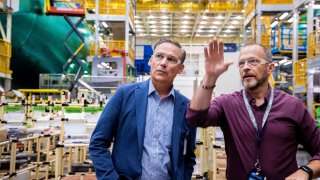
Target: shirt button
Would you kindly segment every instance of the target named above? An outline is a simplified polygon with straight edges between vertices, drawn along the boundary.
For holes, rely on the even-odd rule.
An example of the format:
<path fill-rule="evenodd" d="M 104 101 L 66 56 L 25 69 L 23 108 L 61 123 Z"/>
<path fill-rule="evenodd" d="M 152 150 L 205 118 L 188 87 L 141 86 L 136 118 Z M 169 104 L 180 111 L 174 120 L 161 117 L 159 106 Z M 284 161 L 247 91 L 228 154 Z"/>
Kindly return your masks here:
<path fill-rule="evenodd" d="M 157 121 L 156 124 L 159 124 L 159 121 Z"/>
<path fill-rule="evenodd" d="M 156 141 L 156 138 L 154 138 L 154 141 Z"/>
<path fill-rule="evenodd" d="M 153 157 L 155 158 L 156 156 L 154 153 Z"/>

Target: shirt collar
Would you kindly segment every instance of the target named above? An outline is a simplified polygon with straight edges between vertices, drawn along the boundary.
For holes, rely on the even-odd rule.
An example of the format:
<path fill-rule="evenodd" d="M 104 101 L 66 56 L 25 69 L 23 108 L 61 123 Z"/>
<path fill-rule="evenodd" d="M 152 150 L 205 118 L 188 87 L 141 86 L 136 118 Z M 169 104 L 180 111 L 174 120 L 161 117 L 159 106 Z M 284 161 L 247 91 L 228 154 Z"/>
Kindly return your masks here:
<path fill-rule="evenodd" d="M 149 84 L 148 95 L 149 96 L 154 92 L 158 94 L 156 90 L 153 85 L 151 80 L 149 80 Z M 174 99 L 175 99 L 174 87 L 172 86 L 170 91 L 166 97 L 169 97 L 171 94 Z"/>
<path fill-rule="evenodd" d="M 271 92 L 271 88 L 269 84 L 268 85 L 268 90 L 266 96 L 264 97 L 264 101 L 265 100 L 263 104 L 258 107 L 263 107 L 267 105 L 270 98 Z M 251 105 L 256 106 L 255 103 L 255 99 L 246 91 L 245 91 L 246 93 L 247 98 L 248 96 L 248 100 Z"/>

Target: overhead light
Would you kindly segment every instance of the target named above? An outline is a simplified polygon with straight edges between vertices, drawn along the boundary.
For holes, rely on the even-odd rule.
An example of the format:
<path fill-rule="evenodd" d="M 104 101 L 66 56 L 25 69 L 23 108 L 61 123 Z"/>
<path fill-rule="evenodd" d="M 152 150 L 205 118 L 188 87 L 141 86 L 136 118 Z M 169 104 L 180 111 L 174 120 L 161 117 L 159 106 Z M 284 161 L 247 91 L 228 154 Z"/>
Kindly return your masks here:
<path fill-rule="evenodd" d="M 137 32 L 144 32 L 144 29 L 138 28 L 140 29 L 136 29 Z"/>
<path fill-rule="evenodd" d="M 180 32 L 189 32 L 191 30 L 185 29 L 181 29 Z"/>
<path fill-rule="evenodd" d="M 243 13 L 246 11 L 244 9 L 240 11 Z"/>
<path fill-rule="evenodd" d="M 239 24 L 239 22 L 234 20 L 235 21 L 231 21 L 231 24 Z"/>
<path fill-rule="evenodd" d="M 272 28 L 276 26 L 278 23 L 278 21 L 273 21 L 275 22 L 272 22 L 271 26 Z"/>
<path fill-rule="evenodd" d="M 182 25 L 181 28 L 188 28 L 190 27 L 186 25 Z"/>
<path fill-rule="evenodd" d="M 206 9 L 205 12 L 208 13 L 209 11 L 210 10 Z"/>
<path fill-rule="evenodd" d="M 161 19 L 169 19 L 169 17 L 165 15 L 161 16 Z"/>
<path fill-rule="evenodd" d="M 150 15 L 146 18 L 151 19 L 155 19 L 156 17 L 152 15 Z"/>
<path fill-rule="evenodd" d="M 244 18 L 241 16 L 236 16 L 235 19 L 239 19 L 240 20 Z"/>
<path fill-rule="evenodd" d="M 289 18 L 287 22 L 291 22 L 289 23 L 293 22 L 293 17 L 290 18 L 290 20 Z"/>
<path fill-rule="evenodd" d="M 215 18 L 219 19 L 223 19 L 225 18 L 221 15 L 219 15 Z"/>
<path fill-rule="evenodd" d="M 243 35 L 241 34 L 238 36 L 243 37 Z"/>
<path fill-rule="evenodd" d="M 217 31 L 213 29 L 211 29 L 207 32 L 212 33 Z"/>
<path fill-rule="evenodd" d="M 233 32 L 229 29 L 225 30 L 226 33 L 230 33 Z"/>
<path fill-rule="evenodd" d="M 200 24 L 207 24 L 207 21 L 201 21 Z"/>
<path fill-rule="evenodd" d="M 184 19 L 192 19 L 192 17 L 187 15 L 185 15 L 180 18 Z"/>
<path fill-rule="evenodd" d="M 170 24 L 170 21 L 161 21 L 161 24 Z"/>
<path fill-rule="evenodd" d="M 214 20 L 213 24 L 219 25 L 223 23 L 220 21 L 215 21 Z"/>
<path fill-rule="evenodd" d="M 281 20 L 285 19 L 288 15 L 290 13 L 286 12 L 282 14 L 279 18 Z"/>
<path fill-rule="evenodd" d="M 206 16 L 202 16 L 202 19 L 208 19 L 210 17 Z"/>
<path fill-rule="evenodd" d="M 210 26 L 210 28 L 217 29 L 218 27 L 214 25 Z"/>
<path fill-rule="evenodd" d="M 105 27 L 103 28 L 108 28 L 109 27 L 107 23 L 104 21 L 103 20 L 102 25 Z"/>
<path fill-rule="evenodd" d="M 189 13 L 190 12 L 188 8 L 187 10 L 186 8 L 185 13 Z"/>
<path fill-rule="evenodd" d="M 190 24 L 190 22 L 188 21 L 182 21 L 182 24 Z"/>
<path fill-rule="evenodd" d="M 200 33 L 205 31 L 201 30 L 203 29 L 198 29 L 197 32 L 201 32 Z"/>
<path fill-rule="evenodd" d="M 286 63 L 287 61 L 287 59 L 282 59 L 284 60 L 280 60 L 279 63 L 280 65 Z"/>
<path fill-rule="evenodd" d="M 153 29 L 149 31 L 153 32 L 158 32 L 158 30 L 156 29 Z"/>
<path fill-rule="evenodd" d="M 167 33 L 165 34 L 163 35 L 165 36 L 169 36 L 171 35 Z"/>
<path fill-rule="evenodd" d="M 169 30 L 167 29 L 163 29 L 162 32 L 169 32 Z"/>
<path fill-rule="evenodd" d="M 285 63 L 283 64 L 286 65 L 292 64 L 292 61 L 289 61 Z"/>

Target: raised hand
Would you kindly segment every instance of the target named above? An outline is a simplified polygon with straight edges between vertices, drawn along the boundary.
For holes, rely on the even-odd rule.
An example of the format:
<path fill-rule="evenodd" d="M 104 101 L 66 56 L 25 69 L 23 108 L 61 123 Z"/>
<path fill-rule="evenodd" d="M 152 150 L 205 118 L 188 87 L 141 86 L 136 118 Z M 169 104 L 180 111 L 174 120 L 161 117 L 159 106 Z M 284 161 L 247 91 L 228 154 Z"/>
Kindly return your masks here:
<path fill-rule="evenodd" d="M 214 37 L 211 41 L 210 39 L 209 46 L 204 48 L 205 60 L 205 66 L 206 74 L 210 76 L 212 76 L 219 77 L 223 72 L 227 71 L 228 67 L 233 63 L 231 62 L 224 63 L 224 45 L 223 41 L 219 40 L 218 39 Z"/>

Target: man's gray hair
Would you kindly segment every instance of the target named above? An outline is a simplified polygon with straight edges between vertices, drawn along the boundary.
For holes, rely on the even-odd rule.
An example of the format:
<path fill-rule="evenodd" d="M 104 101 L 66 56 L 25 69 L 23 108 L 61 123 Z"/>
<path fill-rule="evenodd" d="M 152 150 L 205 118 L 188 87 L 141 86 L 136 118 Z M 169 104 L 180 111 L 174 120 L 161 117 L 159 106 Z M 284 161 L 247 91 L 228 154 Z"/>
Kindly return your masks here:
<path fill-rule="evenodd" d="M 258 43 L 247 43 L 249 44 L 245 44 L 243 47 L 243 48 L 251 46 L 258 46 L 262 48 L 264 52 L 264 56 L 263 54 L 265 60 L 269 62 L 272 62 L 272 56 L 270 50 L 266 47 L 265 46 Z"/>
<path fill-rule="evenodd" d="M 161 38 L 161 39 L 157 41 L 154 45 L 153 51 L 154 50 L 161 44 L 166 43 L 170 43 L 176 46 L 180 49 L 181 53 L 180 58 L 182 65 L 184 62 L 186 57 L 186 53 L 184 49 L 182 47 L 179 42 L 176 41 L 171 39 Z"/>

